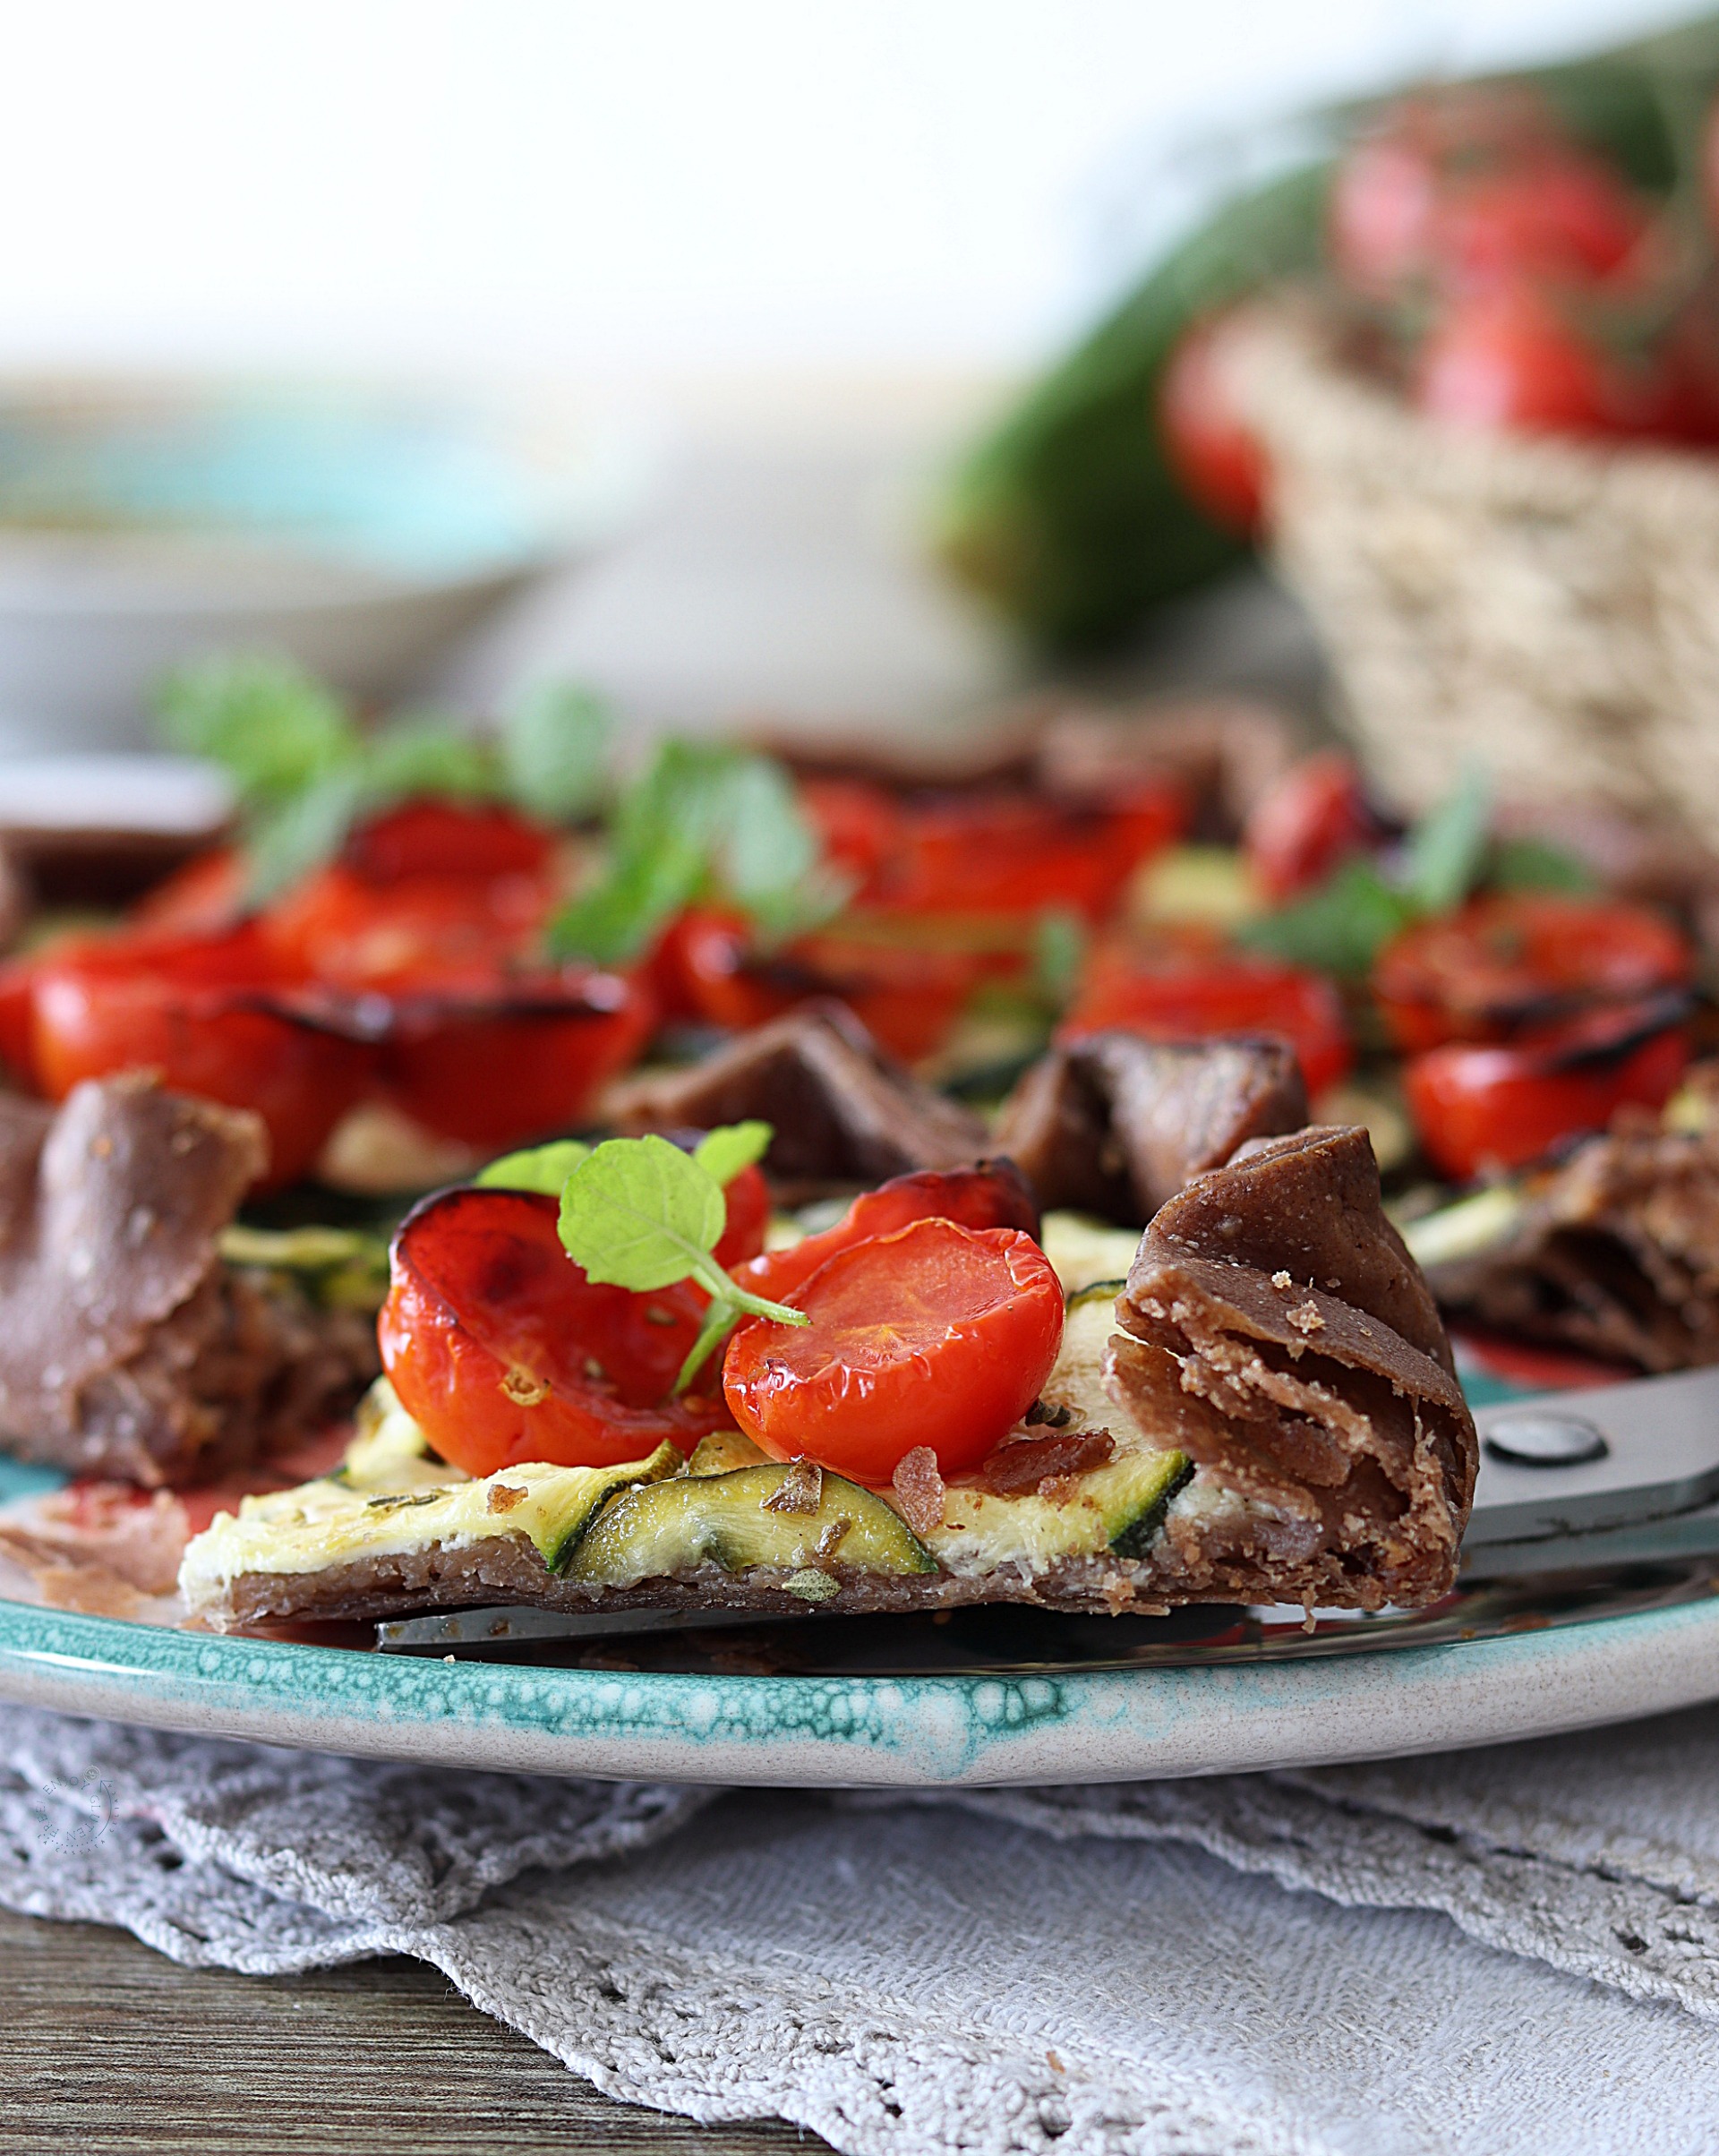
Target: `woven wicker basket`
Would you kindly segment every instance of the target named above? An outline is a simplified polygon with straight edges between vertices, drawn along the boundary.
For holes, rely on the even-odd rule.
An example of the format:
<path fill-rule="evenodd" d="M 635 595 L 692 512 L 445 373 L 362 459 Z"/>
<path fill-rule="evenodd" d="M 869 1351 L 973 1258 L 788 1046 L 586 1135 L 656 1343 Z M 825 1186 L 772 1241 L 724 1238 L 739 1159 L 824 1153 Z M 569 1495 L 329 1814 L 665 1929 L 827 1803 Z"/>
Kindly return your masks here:
<path fill-rule="evenodd" d="M 1292 299 L 1256 309 L 1225 353 L 1235 391 L 1263 441 L 1272 470 L 1275 552 L 1283 578 L 1306 604 L 1326 644 L 1347 708 L 1338 712 L 1383 787 L 1407 810 L 1425 809 L 1472 764 L 1487 768 L 1506 798 L 1598 800 L 1679 821 L 1719 848 L 1719 458 L 1648 447 L 1459 432 L 1422 418 L 1385 389 L 1338 364 L 1313 311 Z"/>

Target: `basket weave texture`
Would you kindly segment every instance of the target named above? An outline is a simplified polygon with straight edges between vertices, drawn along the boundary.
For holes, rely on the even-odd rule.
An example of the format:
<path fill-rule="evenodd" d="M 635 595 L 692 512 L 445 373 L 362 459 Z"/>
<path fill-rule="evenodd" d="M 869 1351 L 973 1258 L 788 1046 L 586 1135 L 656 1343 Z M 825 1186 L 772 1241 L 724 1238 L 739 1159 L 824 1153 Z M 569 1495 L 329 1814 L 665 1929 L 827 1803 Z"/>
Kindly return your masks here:
<path fill-rule="evenodd" d="M 1410 812 L 1431 807 L 1469 766 L 1487 769 L 1507 800 L 1597 800 L 1677 822 L 1719 847 L 1719 458 L 1645 446 L 1460 432 L 1418 415 L 1390 390 L 1338 363 L 1314 310 L 1293 298 L 1258 307 L 1225 351 L 1231 387 L 1264 444 L 1272 475 L 1273 547 L 1280 574 L 1311 612 L 1338 680 L 1344 724 L 1382 787 Z"/>

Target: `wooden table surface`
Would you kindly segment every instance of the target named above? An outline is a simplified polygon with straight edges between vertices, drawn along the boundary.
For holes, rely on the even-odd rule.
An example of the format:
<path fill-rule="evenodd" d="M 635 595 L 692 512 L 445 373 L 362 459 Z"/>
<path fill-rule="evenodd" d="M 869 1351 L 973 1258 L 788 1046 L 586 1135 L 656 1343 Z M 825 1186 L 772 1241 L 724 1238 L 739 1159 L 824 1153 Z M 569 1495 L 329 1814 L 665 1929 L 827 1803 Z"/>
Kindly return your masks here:
<path fill-rule="evenodd" d="M 526 2040 L 472 2008 L 435 1969 L 394 1958 L 295 1977 L 261 1978 L 184 1969 L 121 1931 L 0 1914 L 0 2156 L 36 2156 L 57 2147 L 98 2156 L 347 2156 L 361 2150 L 409 2156 L 542 2156 L 559 2148 L 617 2152 L 621 2156 L 780 2156 L 827 2145 L 783 2125 L 706 2128 L 607 2100 Z"/>

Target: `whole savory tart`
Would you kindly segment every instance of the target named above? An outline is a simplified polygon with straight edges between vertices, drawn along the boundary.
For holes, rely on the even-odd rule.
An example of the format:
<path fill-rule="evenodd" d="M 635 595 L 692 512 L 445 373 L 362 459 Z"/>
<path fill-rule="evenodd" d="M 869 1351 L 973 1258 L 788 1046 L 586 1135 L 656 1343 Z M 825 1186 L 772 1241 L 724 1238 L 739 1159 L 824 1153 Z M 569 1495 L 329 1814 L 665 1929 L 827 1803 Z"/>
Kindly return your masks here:
<path fill-rule="evenodd" d="M 609 775 L 589 698 L 540 697 L 491 738 L 365 731 L 310 683 L 244 668 L 181 685 L 178 738 L 230 758 L 246 791 L 240 828 L 101 928 L 36 919 L 0 975 L 0 1046 L 19 1088 L 0 1101 L 0 1432 L 8 1449 L 73 1479 L 0 1514 L 0 1559 L 50 1597 L 230 1630 L 491 1606 L 865 1614 L 1000 1602 L 1117 1615 L 1211 1602 L 1378 1609 L 1436 1602 L 1453 1584 L 1477 1459 L 1461 1377 L 1572 1383 L 1719 1356 L 1719 1121 L 1700 984 L 1708 868 L 1635 834 L 1534 832 L 1476 786 L 1407 830 L 1331 750 L 1300 757 L 1284 724 L 1250 707 L 1024 715 L 986 770 L 929 774 L 672 740 L 624 784 Z"/>

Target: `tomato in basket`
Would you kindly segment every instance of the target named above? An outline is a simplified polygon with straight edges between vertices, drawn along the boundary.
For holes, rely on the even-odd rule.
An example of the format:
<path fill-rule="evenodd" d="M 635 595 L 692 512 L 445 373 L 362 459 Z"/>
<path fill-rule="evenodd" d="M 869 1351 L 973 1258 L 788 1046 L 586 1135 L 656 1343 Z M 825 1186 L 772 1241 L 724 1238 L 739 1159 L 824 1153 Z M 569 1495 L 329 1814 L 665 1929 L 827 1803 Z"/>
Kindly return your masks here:
<path fill-rule="evenodd" d="M 1262 446 L 1237 406 L 1224 372 L 1223 319 L 1197 322 L 1176 346 L 1160 381 L 1157 414 L 1162 449 L 1175 476 L 1191 500 L 1219 526 L 1242 537 L 1255 536 L 1265 522 L 1270 472 Z"/>

